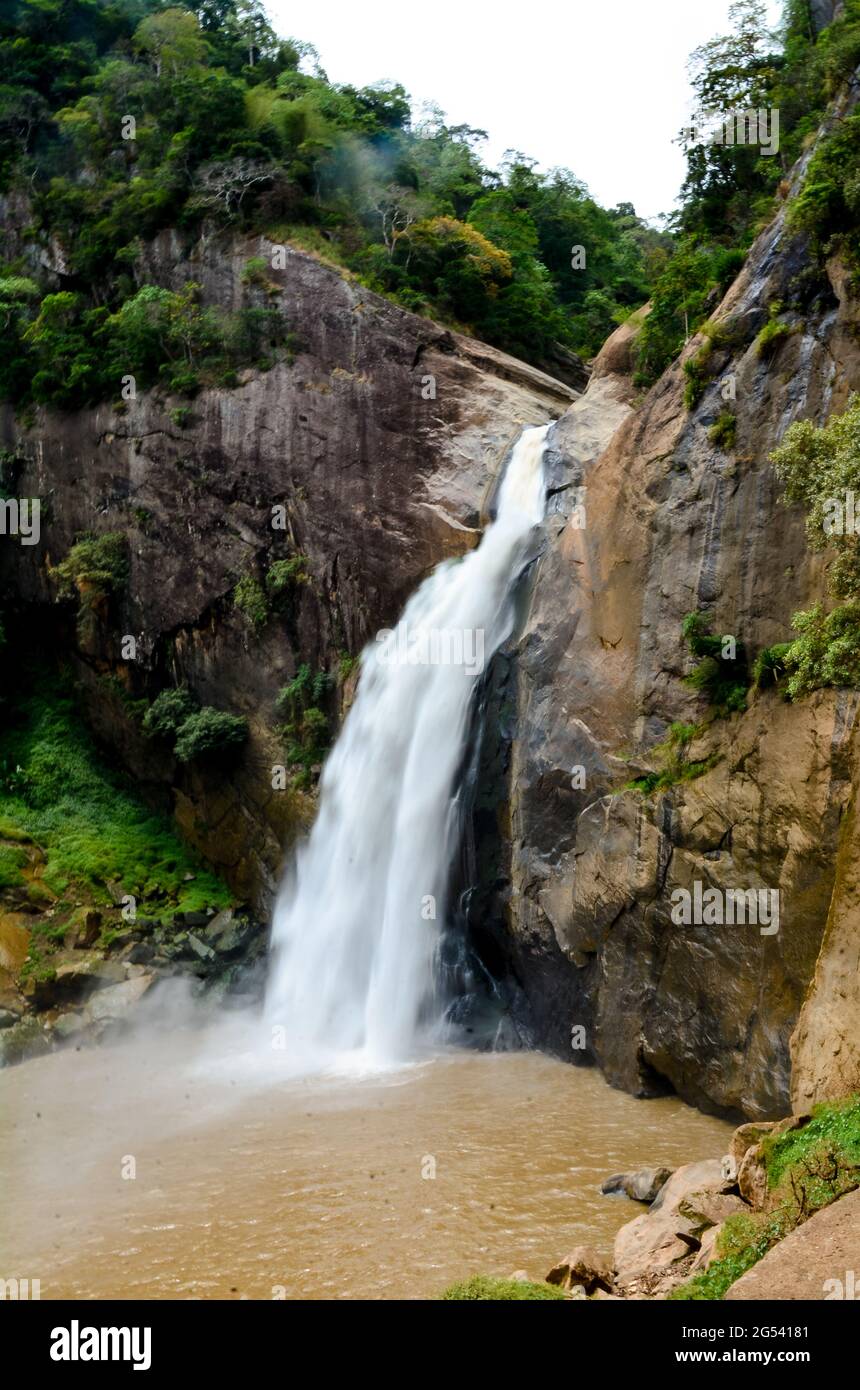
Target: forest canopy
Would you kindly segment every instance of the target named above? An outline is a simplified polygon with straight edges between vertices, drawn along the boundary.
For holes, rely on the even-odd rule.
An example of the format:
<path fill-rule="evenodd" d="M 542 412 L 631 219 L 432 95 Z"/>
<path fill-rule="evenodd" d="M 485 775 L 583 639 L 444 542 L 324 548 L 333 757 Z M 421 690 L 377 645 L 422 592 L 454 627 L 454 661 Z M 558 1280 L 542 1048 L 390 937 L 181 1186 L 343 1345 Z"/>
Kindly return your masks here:
<path fill-rule="evenodd" d="M 638 337 L 638 383 L 649 386 L 712 313 L 785 191 L 785 176 L 824 116 L 828 103 L 860 59 L 860 0 L 847 0 L 838 21 L 816 34 L 808 0 L 787 0 L 781 34 L 769 32 L 763 0 L 733 0 L 730 31 L 694 52 L 689 71 L 698 107 L 712 110 L 779 109 L 781 145 L 775 158 L 750 145 L 705 143 L 680 133 L 688 167 L 678 206 L 663 232 L 646 225 L 628 202 L 602 209 L 569 169 L 540 170 L 534 158 L 509 150 L 498 170 L 484 162 L 484 131 L 448 122 L 437 108 L 415 113 L 408 93 L 395 80 L 363 88 L 329 82 L 311 43 L 276 35 L 259 0 L 203 0 L 189 5 L 155 0 L 10 0 L 0 19 L 0 185 L 7 227 L 0 262 L 0 313 L 4 324 L 0 395 L 25 408 L 41 403 L 67 409 L 117 395 L 126 372 L 190 395 L 201 383 L 233 384 L 242 362 L 264 368 L 296 347 L 285 320 L 267 297 L 266 276 L 248 274 L 243 307 L 233 315 L 201 302 L 198 287 L 153 285 L 145 245 L 161 230 L 172 227 L 190 242 L 202 231 L 256 233 L 319 255 L 409 310 L 452 324 L 564 378 L 577 370 L 569 355 L 593 356 L 613 328 L 650 297 L 653 306 Z M 838 239 L 857 239 L 854 189 L 860 143 L 853 119 L 818 154 L 792 217 L 823 258 Z"/>
<path fill-rule="evenodd" d="M 410 310 L 440 318 L 531 361 L 565 372 L 565 351 L 591 355 L 617 323 L 644 301 L 667 252 L 668 238 L 644 225 L 629 204 L 603 210 L 574 175 L 563 168 L 542 174 L 528 156 L 511 151 L 498 172 L 482 160 L 483 131 L 447 124 L 441 110 L 426 111 L 416 120 L 407 91 L 394 82 L 361 88 L 330 83 L 311 44 L 275 35 L 259 0 L 206 0 L 186 5 L 155 0 L 15 0 L 0 19 L 0 194 L 27 213 L 29 240 L 49 249 L 52 274 L 38 273 L 22 245 L 7 245 L 0 274 L 0 304 L 7 335 L 0 391 L 17 402 L 73 406 L 114 393 L 129 363 L 128 330 L 167 305 L 137 298 L 148 286 L 142 255 L 145 242 L 167 226 L 191 235 L 202 226 L 257 233 L 321 254 Z M 207 329 L 188 297 L 173 319 L 198 315 L 188 334 Z M 278 328 L 257 324 L 258 332 L 277 348 Z M 585 264 L 575 264 L 574 247 L 585 248 Z"/>

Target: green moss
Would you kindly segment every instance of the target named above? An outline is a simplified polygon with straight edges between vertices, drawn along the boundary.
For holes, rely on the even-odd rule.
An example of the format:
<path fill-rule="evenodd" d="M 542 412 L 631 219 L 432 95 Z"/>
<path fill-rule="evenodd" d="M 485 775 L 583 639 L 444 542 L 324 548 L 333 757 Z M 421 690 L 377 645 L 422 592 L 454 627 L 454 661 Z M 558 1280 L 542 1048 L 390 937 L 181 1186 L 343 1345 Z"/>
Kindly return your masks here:
<path fill-rule="evenodd" d="M 490 1277 L 478 1275 L 466 1281 L 452 1285 L 443 1292 L 440 1299 L 450 1301 L 510 1301 L 565 1300 L 566 1294 L 555 1285 Z"/>
<path fill-rule="evenodd" d="M 664 740 L 652 750 L 654 754 L 663 760 L 662 770 L 650 772 L 625 784 L 625 789 L 638 791 L 648 796 L 655 792 L 667 790 L 680 783 L 697 779 L 716 765 L 720 755 L 713 753 L 706 759 L 690 761 L 686 758 L 686 750 L 689 743 L 702 732 L 704 726 L 675 722 L 669 726 Z"/>
<path fill-rule="evenodd" d="M 26 851 L 15 845 L 0 844 L 0 889 L 18 887 L 25 881 L 22 870 L 27 861 Z"/>
<path fill-rule="evenodd" d="M 817 1180 L 822 1160 L 826 1160 L 832 1174 L 834 1166 L 842 1172 L 844 1180 L 849 1180 L 853 1171 L 856 1180 L 850 1186 L 860 1185 L 860 1094 L 841 1101 L 815 1106 L 812 1119 L 803 1127 L 774 1136 L 766 1135 L 762 1142 L 770 1189 L 776 1189 L 787 1177 L 792 1176 L 795 1182 L 807 1175 Z"/>
<path fill-rule="evenodd" d="M 19 826 L 10 820 L 4 817 L 0 817 L 0 839 L 5 840 L 9 840 L 23 844 L 32 842 L 32 837 Z"/>
<path fill-rule="evenodd" d="M 726 1221 L 718 1239 L 716 1257 L 706 1271 L 672 1291 L 667 1297 L 676 1301 L 700 1301 L 721 1300 L 730 1286 L 767 1253 L 772 1246 L 790 1232 L 792 1225 L 784 1212 L 776 1212 L 768 1216 L 739 1213 Z"/>
<path fill-rule="evenodd" d="M 202 866 L 198 858 L 179 841 L 167 817 L 152 812 L 140 800 L 129 779 L 103 764 L 85 728 L 68 688 L 58 687 L 55 676 L 37 675 L 29 691 L 11 700 L 11 716 L 0 737 L 0 818 L 36 840 L 47 858 L 42 880 L 46 888 L 60 897 L 70 885 L 80 884 L 96 901 L 111 902 L 108 883 L 137 898 L 139 915 L 170 921 L 176 912 L 224 908 L 234 901 L 226 886 Z M 185 882 L 186 875 L 194 875 L 194 882 Z"/>

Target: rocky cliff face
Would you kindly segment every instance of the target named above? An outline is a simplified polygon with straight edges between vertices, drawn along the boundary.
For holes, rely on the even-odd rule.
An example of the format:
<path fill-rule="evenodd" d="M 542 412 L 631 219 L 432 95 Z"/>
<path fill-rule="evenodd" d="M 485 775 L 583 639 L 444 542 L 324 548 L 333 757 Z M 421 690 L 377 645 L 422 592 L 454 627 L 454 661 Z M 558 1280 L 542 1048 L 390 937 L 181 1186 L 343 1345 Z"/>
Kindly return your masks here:
<path fill-rule="evenodd" d="M 17 456 L 17 495 L 43 499 L 43 537 L 39 547 L 4 545 L 4 571 L 26 602 L 46 605 L 55 596 L 47 574 L 84 532 L 123 532 L 130 540 L 131 578 L 117 609 L 76 635 L 67 633 L 96 730 L 143 782 L 172 789 L 179 825 L 240 894 L 265 913 L 274 889 L 285 843 L 312 811 L 311 799 L 272 789 L 272 768 L 285 759 L 273 702 L 301 663 L 331 670 L 396 618 L 405 598 L 435 564 L 474 545 L 487 492 L 523 426 L 558 417 L 577 392 L 492 349 L 400 310 L 308 256 L 288 250 L 284 270 L 271 269 L 276 298 L 300 341 L 295 360 L 262 374 L 248 371 L 237 389 L 203 391 L 185 415 L 182 402 L 152 393 L 128 402 L 124 414 L 109 405 L 68 417 L 43 412 L 24 430 L 7 411 L 0 427 L 0 444 Z M 202 702 L 247 716 L 252 730 L 247 754 L 230 779 L 180 769 L 145 739 L 107 675 L 115 675 L 134 696 L 185 681 Z M 241 303 L 241 272 L 250 256 L 272 257 L 268 242 L 185 245 L 171 233 L 154 242 L 148 251 L 151 278 L 170 287 L 196 279 L 208 300 L 227 306 Z M 304 555 L 310 581 L 298 587 L 290 613 L 255 629 L 232 603 L 233 587 L 242 575 L 262 576 L 269 562 Z M 137 659 L 122 660 L 121 636 L 137 639 Z M 281 507 L 286 529 L 272 529 L 273 507 Z"/>
<path fill-rule="evenodd" d="M 785 507 L 768 456 L 793 419 L 824 421 L 860 383 L 856 305 L 837 262 L 818 276 L 781 216 L 758 238 L 745 269 L 714 316 L 725 332 L 708 361 L 708 383 L 696 407 L 685 409 L 683 364 L 702 347 L 697 338 L 634 411 L 606 368 L 619 367 L 619 344 L 610 345 L 586 392 L 550 434 L 559 491 L 515 665 L 518 735 L 511 747 L 509 784 L 510 856 L 505 884 L 508 957 L 532 1009 L 528 1023 L 539 1041 L 572 1058 L 595 1057 L 612 1083 L 645 1096 L 670 1087 L 701 1107 L 766 1117 L 788 1108 L 794 1031 L 794 1097 L 806 1101 L 860 1086 L 860 1055 L 849 1022 L 857 1017 L 858 908 L 852 850 L 855 838 L 857 693 L 831 690 L 790 706 L 773 690 L 750 695 L 746 712 L 718 719 L 682 680 L 693 664 L 680 630 L 685 613 L 712 613 L 715 633 L 732 635 L 751 652 L 791 637 L 790 616 L 826 591 L 820 557 L 809 557 L 801 511 Z M 773 934 L 755 925 L 676 925 L 671 916 L 674 890 L 778 889 L 781 921 Z M 662 766 L 656 749 L 674 720 L 705 725 L 686 757 L 712 765 L 703 775 L 649 795 L 624 787 L 635 775 Z M 755 341 L 773 303 L 781 305 L 790 331 L 772 359 L 760 354 Z M 731 449 L 720 448 L 708 435 L 732 394 L 737 436 Z M 609 392 L 613 403 L 590 435 L 589 416 Z M 587 1048 L 570 1050 L 574 1025 L 584 1026 Z M 585 503 L 585 525 L 573 504 Z"/>
<path fill-rule="evenodd" d="M 685 408 L 683 364 L 701 348 L 697 339 L 642 401 L 631 386 L 631 323 L 608 342 L 582 395 L 502 355 L 391 306 L 305 255 L 290 253 L 280 279 L 282 305 L 302 343 L 294 363 L 247 376 L 236 390 L 202 392 L 186 417 L 157 395 L 67 418 L 41 416 L 27 430 L 4 418 L 1 442 L 19 457 L 18 494 L 46 500 L 46 522 L 40 547 L 5 547 L 4 567 L 28 602 L 46 605 L 54 595 L 48 573 L 84 530 L 124 531 L 131 540 L 131 578 L 117 611 L 70 636 L 95 728 L 143 782 L 171 790 L 182 830 L 260 911 L 268 908 L 284 847 L 312 812 L 311 799 L 272 790 L 271 769 L 283 759 L 273 701 L 301 662 L 331 669 L 395 618 L 406 597 L 435 563 L 474 544 L 506 452 L 524 425 L 560 416 L 549 438 L 550 501 L 542 551 L 523 599 L 522 634 L 490 671 L 469 854 L 480 880 L 469 914 L 474 944 L 497 976 L 506 975 L 519 1034 L 574 1061 L 597 1060 L 612 1083 L 645 1096 L 672 1089 L 701 1107 L 758 1117 L 783 1113 L 792 1087 L 796 1105 L 860 1085 L 857 898 L 855 872 L 858 694 L 831 690 L 790 706 L 774 690 L 750 694 L 746 712 L 717 719 L 683 679 L 692 665 L 680 632 L 684 614 L 702 609 L 751 653 L 790 636 L 790 616 L 824 592 L 824 563 L 808 551 L 801 512 L 784 507 L 768 455 L 794 418 L 824 421 L 860 381 L 856 306 L 838 262 L 819 275 L 780 217 L 760 236 L 741 275 L 714 316 L 725 332 L 715 341 L 699 403 Z M 246 715 L 252 728 L 248 752 L 230 779 L 182 770 L 144 739 L 107 674 L 138 696 L 184 680 L 203 702 Z M 163 284 L 200 280 L 207 298 L 238 305 L 242 265 L 267 244 L 185 247 L 168 235 L 151 248 L 152 270 Z M 673 892 L 703 888 L 779 890 L 779 927 L 678 925 L 671 917 Z M 309 577 L 288 615 L 253 628 L 231 599 L 237 579 L 291 554 L 306 556 Z M 659 748 L 673 721 L 700 726 L 684 757 L 707 770 L 648 796 L 624 784 L 661 764 Z M 790 329 L 769 358 L 758 352 L 756 337 L 777 302 Z M 732 447 L 718 446 L 709 430 L 725 410 L 727 380 L 737 426 Z M 121 660 L 121 635 L 138 638 L 138 660 Z M 272 507 L 284 507 L 286 530 L 271 529 Z"/>

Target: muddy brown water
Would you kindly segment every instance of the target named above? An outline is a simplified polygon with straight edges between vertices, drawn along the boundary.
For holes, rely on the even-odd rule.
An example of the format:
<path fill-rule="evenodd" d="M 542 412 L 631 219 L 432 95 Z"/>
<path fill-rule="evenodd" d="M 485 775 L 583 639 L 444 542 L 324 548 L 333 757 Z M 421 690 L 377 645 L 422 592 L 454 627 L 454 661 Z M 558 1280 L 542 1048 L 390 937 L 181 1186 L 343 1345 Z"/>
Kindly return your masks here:
<path fill-rule="evenodd" d="M 519 1268 L 540 1279 L 570 1247 L 584 1242 L 609 1252 L 616 1229 L 645 1208 L 599 1194 L 599 1183 L 609 1173 L 659 1163 L 671 1166 L 724 1153 L 730 1126 L 669 1098 L 641 1102 L 609 1088 L 597 1073 L 534 1054 L 442 1053 L 409 1067 L 378 1074 L 293 1078 L 261 1065 L 234 1037 L 225 1046 L 190 1030 L 171 1030 L 118 1045 L 53 1054 L 0 1072 L 0 1171 L 5 1196 L 0 1221 L 0 1276 L 40 1279 L 42 1298 L 433 1298 L 451 1282 L 479 1272 L 506 1276 Z"/>

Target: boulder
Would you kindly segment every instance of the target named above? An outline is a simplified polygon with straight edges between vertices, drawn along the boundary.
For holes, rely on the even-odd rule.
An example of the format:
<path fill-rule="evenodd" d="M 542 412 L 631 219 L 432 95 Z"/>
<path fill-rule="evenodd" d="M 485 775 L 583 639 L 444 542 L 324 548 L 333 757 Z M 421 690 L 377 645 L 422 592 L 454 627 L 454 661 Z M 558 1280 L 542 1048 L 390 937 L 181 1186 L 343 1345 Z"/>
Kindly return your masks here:
<path fill-rule="evenodd" d="M 754 1210 L 762 1210 L 766 1206 L 768 1193 L 767 1171 L 763 1151 L 760 1144 L 755 1144 L 752 1148 L 748 1149 L 740 1163 L 738 1170 L 737 1182 L 741 1195 Z"/>
<path fill-rule="evenodd" d="M 707 1159 L 687 1164 L 677 1169 L 662 1187 L 650 1208 L 652 1213 L 662 1210 L 677 1211 L 682 1200 L 691 1193 L 715 1192 L 720 1193 L 727 1189 L 727 1183 L 723 1176 L 721 1161 L 717 1159 Z"/>
<path fill-rule="evenodd" d="M 601 1185 L 601 1192 L 605 1194 L 623 1193 L 632 1200 L 650 1204 L 654 1201 L 661 1189 L 672 1175 L 673 1170 L 665 1167 L 654 1167 L 640 1170 L 630 1174 L 617 1174 L 606 1179 Z"/>
<path fill-rule="evenodd" d="M 578 1286 L 583 1287 L 588 1294 L 594 1292 L 596 1288 L 611 1289 L 613 1281 L 612 1270 L 607 1260 L 586 1246 L 577 1246 L 566 1258 L 554 1266 L 546 1276 L 546 1282 L 559 1286 L 569 1291 Z"/>
<path fill-rule="evenodd" d="M 89 949 L 94 946 L 100 935 L 102 924 L 102 915 L 96 908 L 84 908 L 76 911 L 73 917 L 66 939 L 67 944 L 78 950 Z"/>
<path fill-rule="evenodd" d="M 618 1284 L 626 1284 L 646 1276 L 650 1279 L 699 1249 L 701 1243 L 697 1232 L 702 1230 L 701 1218 L 693 1220 L 680 1210 L 685 1200 L 695 1194 L 697 1203 L 705 1201 L 705 1194 L 721 1194 L 726 1188 L 720 1160 L 716 1159 L 687 1164 L 676 1170 L 663 1186 L 648 1212 L 622 1227 L 615 1239 L 614 1262 Z"/>
<path fill-rule="evenodd" d="M 731 1286 L 724 1297 L 731 1301 L 747 1300 L 778 1301 L 813 1300 L 860 1301 L 860 1188 L 843 1197 L 817 1213 L 775 1245 L 758 1263 Z"/>
<path fill-rule="evenodd" d="M 95 1024 L 113 1022 L 122 1018 L 134 1004 L 138 1002 L 151 986 L 155 976 L 148 974 L 137 977 L 98 991 L 87 1003 L 83 1011 L 83 1016 L 88 1024 Z"/>
<path fill-rule="evenodd" d="M 722 1227 L 721 1225 L 714 1225 L 703 1231 L 700 1238 L 701 1242 L 700 1247 L 695 1256 L 689 1272 L 693 1275 L 704 1272 L 715 1257 L 716 1251 L 716 1246 Z"/>
<path fill-rule="evenodd" d="M 746 1203 L 737 1196 L 705 1190 L 701 1192 L 694 1192 L 683 1198 L 679 1204 L 679 1212 L 692 1222 L 695 1233 L 699 1235 L 709 1227 L 718 1226 L 730 1217 L 748 1209 Z"/>
<path fill-rule="evenodd" d="M 692 1223 L 676 1213 L 666 1212 L 658 1215 L 648 1212 L 622 1227 L 616 1235 L 613 1258 L 618 1284 L 628 1284 L 646 1274 L 651 1274 L 689 1256 L 692 1250 L 698 1249 L 699 1243 L 692 1235 Z"/>

